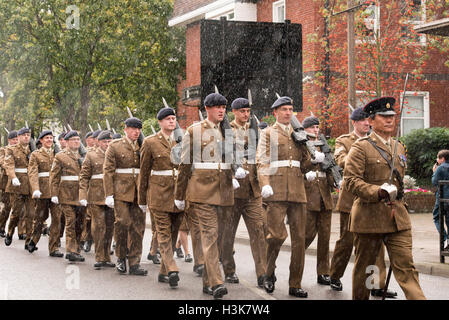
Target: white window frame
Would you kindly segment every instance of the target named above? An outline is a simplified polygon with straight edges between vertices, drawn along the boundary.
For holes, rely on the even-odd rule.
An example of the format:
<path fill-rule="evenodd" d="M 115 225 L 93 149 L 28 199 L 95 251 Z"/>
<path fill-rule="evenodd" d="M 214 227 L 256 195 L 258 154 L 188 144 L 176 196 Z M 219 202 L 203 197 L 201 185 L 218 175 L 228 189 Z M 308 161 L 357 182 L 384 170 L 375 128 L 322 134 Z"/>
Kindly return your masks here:
<path fill-rule="evenodd" d="M 286 19 L 286 5 L 285 0 L 281 0 L 273 2 L 272 7 L 272 21 L 276 23 L 284 23 Z M 284 20 L 282 21 L 281 22 L 277 14 L 277 9 L 282 6 L 283 6 L 284 10 Z"/>
<path fill-rule="evenodd" d="M 421 0 L 422 11 L 421 14 L 421 20 L 409 20 L 408 23 L 410 24 L 410 28 L 412 29 L 416 26 L 418 26 L 425 23 L 426 21 L 426 2 L 425 0 Z M 428 45 L 427 44 L 427 39 L 426 34 L 420 33 L 422 34 L 418 34 L 419 38 L 419 43 L 409 43 L 424 46 Z M 407 0 L 402 0 L 405 1 Z"/>
<path fill-rule="evenodd" d="M 424 128 L 429 128 L 430 126 L 430 121 L 429 92 L 425 91 L 406 91 L 404 96 L 419 96 L 423 97 L 423 116 L 421 117 L 408 117 L 405 119 L 410 120 L 419 120 L 423 119 L 424 121 Z M 403 131 L 404 127 L 403 125 L 404 117 L 402 117 L 401 120 L 401 131 L 401 136 L 403 136 Z M 400 104 L 401 103 L 402 105 L 403 96 L 403 92 L 401 92 Z"/>

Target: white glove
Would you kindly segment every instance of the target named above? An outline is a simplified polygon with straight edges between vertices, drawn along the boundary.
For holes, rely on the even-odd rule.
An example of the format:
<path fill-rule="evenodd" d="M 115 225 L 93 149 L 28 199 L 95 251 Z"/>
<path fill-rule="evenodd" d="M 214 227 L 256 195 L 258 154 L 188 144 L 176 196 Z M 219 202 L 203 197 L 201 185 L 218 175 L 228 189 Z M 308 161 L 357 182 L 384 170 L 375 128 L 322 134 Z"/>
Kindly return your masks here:
<path fill-rule="evenodd" d="M 321 163 L 324 161 L 325 157 L 324 153 L 317 151 L 315 151 L 314 155 L 314 159 L 313 159 L 310 161 L 314 164 Z"/>
<path fill-rule="evenodd" d="M 274 192 L 271 186 L 270 185 L 266 185 L 262 187 L 261 192 L 262 197 L 265 198 L 272 196 L 274 193 Z"/>
<path fill-rule="evenodd" d="M 396 186 L 392 184 L 385 183 L 381 185 L 381 190 L 385 190 L 388 193 L 390 202 L 393 202 L 397 197 L 397 188 Z"/>
<path fill-rule="evenodd" d="M 13 186 L 17 186 L 16 187 L 21 185 L 21 184 L 18 178 L 13 178 L 12 181 Z"/>
<path fill-rule="evenodd" d="M 176 207 L 180 210 L 184 210 L 185 208 L 185 200 L 174 200 L 175 204 Z"/>
<path fill-rule="evenodd" d="M 235 173 L 235 178 L 240 179 L 244 179 L 249 172 L 250 171 L 245 170 L 241 167 L 237 168 L 237 169 Z"/>
<path fill-rule="evenodd" d="M 79 200 L 79 202 L 81 205 L 82 206 L 86 207 L 87 205 L 87 200 L 83 199 L 81 200 Z"/>
<path fill-rule="evenodd" d="M 41 198 L 39 197 L 43 194 L 39 191 L 41 190 L 37 190 L 33 192 L 32 198 Z"/>
<path fill-rule="evenodd" d="M 234 190 L 238 189 L 240 186 L 239 182 L 235 179 L 232 179 L 233 187 Z"/>
<path fill-rule="evenodd" d="M 338 183 L 338 187 L 337 185 L 338 189 L 341 189 L 343 184 L 343 179 L 341 179 Z"/>
<path fill-rule="evenodd" d="M 113 208 L 114 208 L 114 200 L 113 196 L 107 196 L 105 200 L 105 203 L 108 207 Z"/>
<path fill-rule="evenodd" d="M 311 181 L 315 180 L 316 176 L 316 172 L 314 171 L 310 171 L 306 173 L 306 177 L 307 181 Z"/>
<path fill-rule="evenodd" d="M 146 212 L 146 210 L 147 206 L 145 205 L 139 205 L 139 207 L 145 214 Z"/>
<path fill-rule="evenodd" d="M 51 202 L 55 204 L 59 204 L 59 200 L 58 197 L 55 196 L 51 198 Z"/>

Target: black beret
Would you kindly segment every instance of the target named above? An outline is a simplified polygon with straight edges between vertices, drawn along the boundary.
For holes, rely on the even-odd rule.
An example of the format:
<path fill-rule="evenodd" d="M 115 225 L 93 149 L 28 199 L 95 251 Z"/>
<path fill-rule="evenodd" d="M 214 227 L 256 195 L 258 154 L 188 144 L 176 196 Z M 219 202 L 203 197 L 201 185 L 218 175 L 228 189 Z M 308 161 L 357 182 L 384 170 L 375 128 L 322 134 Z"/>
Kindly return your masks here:
<path fill-rule="evenodd" d="M 64 139 L 64 138 L 66 134 L 67 133 L 63 132 L 58 136 L 58 140 Z"/>
<path fill-rule="evenodd" d="M 18 135 L 16 130 L 13 130 L 9 132 L 8 135 L 8 139 L 12 139 L 17 138 Z"/>
<path fill-rule="evenodd" d="M 237 109 L 246 108 L 250 108 L 250 105 L 248 99 L 244 98 L 238 98 L 234 100 L 231 105 L 231 109 Z"/>
<path fill-rule="evenodd" d="M 382 97 L 373 100 L 368 103 L 364 106 L 363 111 L 369 115 L 373 115 L 377 114 L 384 115 L 395 115 L 396 113 L 394 110 L 393 106 L 395 103 L 395 98 L 391 97 Z"/>
<path fill-rule="evenodd" d="M 157 118 L 158 120 L 162 120 L 166 117 L 171 115 L 176 116 L 175 111 L 175 110 L 169 107 L 165 107 L 158 111 Z"/>
<path fill-rule="evenodd" d="M 98 135 L 103 131 L 101 130 L 97 130 L 93 132 L 92 131 L 92 136 L 90 137 L 97 139 Z"/>
<path fill-rule="evenodd" d="M 20 129 L 17 134 L 20 135 L 22 135 L 26 133 L 30 133 L 30 129 L 25 127 L 24 127 Z"/>
<path fill-rule="evenodd" d="M 204 101 L 204 106 L 212 107 L 214 106 L 218 106 L 227 105 L 227 100 L 225 97 L 218 93 L 212 93 L 207 96 L 206 97 Z"/>
<path fill-rule="evenodd" d="M 38 138 L 38 140 L 39 140 L 48 135 L 53 135 L 52 131 L 50 130 L 45 130 L 41 132 Z"/>
<path fill-rule="evenodd" d="M 142 127 L 142 121 L 139 119 L 135 117 L 133 117 L 126 119 L 125 122 L 126 127 L 132 127 L 141 129 Z"/>
<path fill-rule="evenodd" d="M 318 118 L 313 116 L 310 116 L 306 118 L 303 120 L 302 126 L 305 128 L 308 128 L 315 125 L 319 125 L 319 120 Z"/>
<path fill-rule="evenodd" d="M 87 132 L 84 138 L 86 139 L 92 136 L 93 132 L 92 131 L 88 131 L 90 132 Z"/>
<path fill-rule="evenodd" d="M 112 135 L 112 139 L 119 139 L 123 136 L 121 134 L 117 133 L 116 133 Z"/>
<path fill-rule="evenodd" d="M 365 113 L 361 107 L 357 107 L 352 113 L 350 117 L 351 120 L 358 121 L 366 119 L 369 115 Z"/>
<path fill-rule="evenodd" d="M 293 101 L 290 97 L 284 96 L 283 97 L 279 97 L 273 104 L 271 107 L 271 109 L 274 109 L 284 105 L 293 105 Z"/>
<path fill-rule="evenodd" d="M 73 130 L 69 131 L 64 137 L 64 140 L 69 140 L 71 138 L 75 137 L 79 137 L 79 135 L 77 131 Z"/>
<path fill-rule="evenodd" d="M 97 139 L 99 140 L 103 140 L 112 139 L 112 132 L 108 130 L 105 130 L 103 131 L 99 134 Z"/>
<path fill-rule="evenodd" d="M 258 125 L 258 126 L 260 129 L 264 129 L 269 126 L 268 125 L 266 122 L 265 122 L 260 122 Z"/>

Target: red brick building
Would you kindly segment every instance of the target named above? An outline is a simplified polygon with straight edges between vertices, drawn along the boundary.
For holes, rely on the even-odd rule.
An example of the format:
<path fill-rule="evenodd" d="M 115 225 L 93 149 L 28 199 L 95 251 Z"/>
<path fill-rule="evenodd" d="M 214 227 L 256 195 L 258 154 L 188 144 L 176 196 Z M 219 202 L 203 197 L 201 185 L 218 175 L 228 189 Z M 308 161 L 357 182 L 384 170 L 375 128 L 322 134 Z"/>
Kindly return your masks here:
<path fill-rule="evenodd" d="M 324 20 L 320 13 L 324 1 L 308 0 L 175 0 L 173 16 L 169 22 L 170 26 L 185 26 L 186 44 L 186 78 L 179 81 L 178 88 L 180 99 L 178 105 L 178 115 L 182 126 L 186 126 L 198 119 L 198 107 L 200 103 L 201 68 L 200 41 L 200 20 L 205 19 L 218 19 L 225 16 L 228 20 L 262 22 L 283 22 L 288 19 L 293 23 L 302 24 L 303 50 L 303 112 L 297 114 L 300 120 L 310 115 L 309 109 L 317 110 L 323 94 L 322 89 L 307 83 L 307 79 L 322 71 L 322 65 L 313 64 L 311 57 L 321 54 L 323 49 L 319 44 L 308 41 L 308 34 L 323 32 Z M 414 128 L 423 128 L 439 126 L 446 126 L 449 122 L 449 101 L 446 97 L 446 92 L 449 87 L 449 69 L 444 67 L 444 63 L 448 58 L 434 52 L 422 73 L 422 80 L 410 81 L 406 94 L 409 106 L 416 111 L 411 114 L 405 112 L 402 125 L 403 133 L 407 133 Z M 348 122 L 344 121 L 332 129 L 332 136 L 336 136 L 349 131 Z M 374 6 L 373 10 L 376 21 L 375 26 L 382 28 L 382 9 Z M 346 42 L 346 19 L 342 18 L 341 30 L 336 41 Z M 410 72 L 415 66 L 411 65 L 400 72 Z M 426 36 L 422 35 L 418 40 L 424 46 Z M 364 104 L 362 99 L 358 99 L 358 105 Z M 341 106 L 346 110 L 347 106 Z"/>

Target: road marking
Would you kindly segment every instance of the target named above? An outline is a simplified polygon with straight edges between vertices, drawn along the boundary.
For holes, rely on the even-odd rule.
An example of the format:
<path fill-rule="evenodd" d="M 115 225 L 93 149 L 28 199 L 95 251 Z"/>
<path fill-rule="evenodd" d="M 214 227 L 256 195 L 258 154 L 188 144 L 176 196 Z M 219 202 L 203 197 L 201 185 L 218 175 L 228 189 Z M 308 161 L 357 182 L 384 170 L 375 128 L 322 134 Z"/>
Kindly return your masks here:
<path fill-rule="evenodd" d="M 255 287 L 247 281 L 240 278 L 240 283 L 246 287 L 248 289 L 261 297 L 266 300 L 278 300 L 275 298 L 271 295 L 265 292 L 265 290 L 257 287 Z"/>

